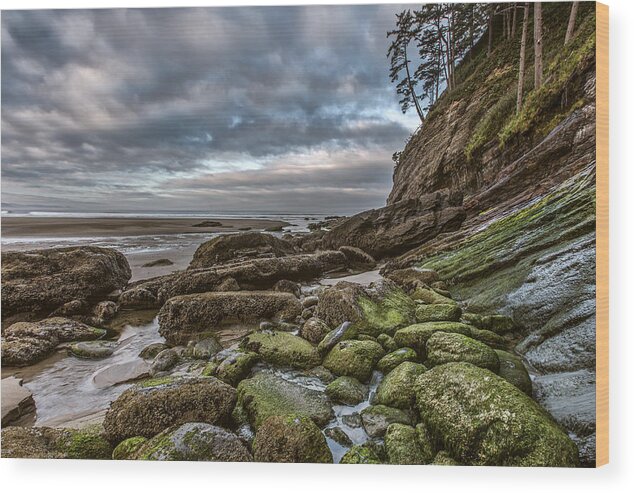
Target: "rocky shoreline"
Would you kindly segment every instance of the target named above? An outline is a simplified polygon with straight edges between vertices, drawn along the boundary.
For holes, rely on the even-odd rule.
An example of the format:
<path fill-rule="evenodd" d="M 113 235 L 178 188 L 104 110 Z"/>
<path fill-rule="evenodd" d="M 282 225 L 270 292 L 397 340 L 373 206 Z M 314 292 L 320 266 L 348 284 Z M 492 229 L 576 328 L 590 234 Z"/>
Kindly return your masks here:
<path fill-rule="evenodd" d="M 511 318 L 495 313 L 472 313 L 452 298 L 451 289 L 434 270 L 411 267 L 384 271 L 384 278 L 366 285 L 344 281 L 317 287 L 313 282 L 331 274 L 343 275 L 375 270 L 376 260 L 355 245 L 339 245 L 337 249 L 307 253 L 300 245 L 307 238 L 276 238 L 263 233 L 245 233 L 216 238 L 200 247 L 187 270 L 127 285 L 126 263 L 106 262 L 110 275 L 93 276 L 91 267 L 101 259 L 118 259 L 116 252 L 104 249 L 82 248 L 20 253 L 3 253 L 3 277 L 14 290 L 3 287 L 3 366 L 30 365 L 64 347 L 74 358 L 95 359 L 106 364 L 114 349 L 112 321 L 142 308 L 158 309 L 159 331 L 166 341 L 149 345 L 137 357 L 145 366 L 104 411 L 102 418 L 81 429 L 9 426 L 3 421 L 3 457 L 294 462 L 540 466 L 580 466 L 578 447 L 565 431 L 532 397 L 532 382 L 520 356 L 514 353 L 519 327 Z M 237 341 L 221 342 L 220 332 L 234 326 L 249 327 Z M 26 289 L 29 294 L 29 306 L 11 301 Z M 37 271 L 24 266 L 28 257 L 39 263 Z M 90 283 L 93 289 L 80 292 L 72 288 Z M 125 384 L 115 378 L 110 385 Z"/>

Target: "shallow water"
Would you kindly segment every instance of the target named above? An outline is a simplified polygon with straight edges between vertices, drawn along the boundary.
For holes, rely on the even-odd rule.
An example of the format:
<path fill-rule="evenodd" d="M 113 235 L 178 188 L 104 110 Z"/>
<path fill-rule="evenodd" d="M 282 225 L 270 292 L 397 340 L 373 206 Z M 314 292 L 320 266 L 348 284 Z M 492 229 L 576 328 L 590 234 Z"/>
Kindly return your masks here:
<path fill-rule="evenodd" d="M 154 342 L 165 342 L 158 332 L 158 321 L 155 317 L 150 323 L 135 326 L 129 325 L 124 326 L 118 338 L 119 345 L 111 357 L 99 360 L 82 359 L 70 356 L 55 360 L 48 366 L 44 366 L 42 370 L 25 380 L 24 386 L 32 392 L 36 405 L 36 419 L 35 424 L 39 426 L 64 424 L 102 412 L 109 407 L 110 402 L 116 398 L 132 384 L 123 383 L 116 385 L 108 384 L 113 380 L 125 380 L 143 370 L 144 361 L 137 356 L 143 348 Z"/>

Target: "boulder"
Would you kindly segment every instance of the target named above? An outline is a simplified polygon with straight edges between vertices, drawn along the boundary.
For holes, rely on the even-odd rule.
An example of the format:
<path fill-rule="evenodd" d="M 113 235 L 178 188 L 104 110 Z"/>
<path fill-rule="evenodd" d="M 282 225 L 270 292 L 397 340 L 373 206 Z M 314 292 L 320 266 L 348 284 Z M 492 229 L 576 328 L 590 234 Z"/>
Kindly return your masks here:
<path fill-rule="evenodd" d="M 415 289 L 415 291 L 410 295 L 413 299 L 425 304 L 453 304 L 458 305 L 455 301 L 449 297 L 442 294 L 435 290 L 427 288 L 422 288 L 420 287 Z"/>
<path fill-rule="evenodd" d="M 433 455 L 428 454 L 421 445 L 418 438 L 418 434 L 415 428 L 398 423 L 393 423 L 388 426 L 385 435 L 385 449 L 389 464 L 397 465 L 405 465 L 428 464 L 433 460 Z"/>
<path fill-rule="evenodd" d="M 271 416 L 264 421 L 257 431 L 253 445 L 254 457 L 256 461 L 282 463 L 333 463 L 333 458 L 324 436 L 321 431 L 310 418 L 303 415 L 289 415 L 285 416 Z"/>
<path fill-rule="evenodd" d="M 33 364 L 49 356 L 60 343 L 66 342 L 98 339 L 106 335 L 106 331 L 70 319 L 59 317 L 55 317 L 36 322 L 18 322 L 5 329 L 2 340 L 2 366 L 25 366 Z"/>
<path fill-rule="evenodd" d="M 307 416 L 320 426 L 326 425 L 334 416 L 330 401 L 323 392 L 306 388 L 300 385 L 286 380 L 270 373 L 260 372 L 251 378 L 241 381 L 238 387 L 238 397 L 239 403 L 246 413 L 251 424 L 256 430 L 269 416 L 286 416 L 295 414 Z"/>
<path fill-rule="evenodd" d="M 205 376 L 213 376 L 234 387 L 242 380 L 247 377 L 255 364 L 261 359 L 257 353 L 232 350 L 227 349 L 217 353 L 205 367 L 202 373 Z"/>
<path fill-rule="evenodd" d="M 407 361 L 414 362 L 418 361 L 418 354 L 411 348 L 404 347 L 395 350 L 382 357 L 377 364 L 377 369 L 381 372 L 386 375 L 388 374 L 402 363 Z"/>
<path fill-rule="evenodd" d="M 303 324 L 299 332 L 300 336 L 314 344 L 319 344 L 324 338 L 331 330 L 326 323 L 322 320 L 316 317 L 311 317 Z"/>
<path fill-rule="evenodd" d="M 457 322 L 427 322 L 425 323 L 415 324 L 404 328 L 397 331 L 394 336 L 394 340 L 399 347 L 408 347 L 413 349 L 418 353 L 420 357 L 424 359 L 426 354 L 426 344 L 428 339 L 436 332 L 445 332 L 456 333 L 471 336 L 471 326 Z"/>
<path fill-rule="evenodd" d="M 120 305 L 127 308 L 160 307 L 169 299 L 177 296 L 227 290 L 226 283 L 230 280 L 232 286 L 230 290 L 234 291 L 236 287 L 246 290 L 262 290 L 271 289 L 279 280 L 300 281 L 307 281 L 322 277 L 326 273 L 342 270 L 346 268 L 346 259 L 343 253 L 336 251 L 322 251 L 312 254 L 299 254 L 276 258 L 261 258 L 207 268 L 187 270 L 133 283 L 119 297 Z"/>
<path fill-rule="evenodd" d="M 361 445 L 354 445 L 345 453 L 340 462 L 340 464 L 381 464 L 383 463 L 375 445 L 372 443 Z"/>
<path fill-rule="evenodd" d="M 495 350 L 500 364 L 498 374 L 510 383 L 514 385 L 525 393 L 530 396 L 532 395 L 532 381 L 520 357 L 514 354 L 501 350 Z"/>
<path fill-rule="evenodd" d="M 383 349 L 377 342 L 369 341 L 348 340 L 339 343 L 328 353 L 323 362 L 323 366 L 338 376 L 348 376 L 353 377 L 362 382 L 368 382 L 377 363 L 385 354 Z"/>
<path fill-rule="evenodd" d="M 294 247 L 287 241 L 269 234 L 257 232 L 249 232 L 235 234 L 221 235 L 201 244 L 197 249 L 190 264 L 188 269 L 195 269 L 211 267 L 228 262 L 263 257 L 282 257 L 294 253 Z"/>
<path fill-rule="evenodd" d="M 444 232 L 457 230 L 467 216 L 462 206 L 462 194 L 452 191 L 442 190 L 437 192 L 421 195 L 417 198 L 394 203 L 382 208 L 363 212 L 339 222 L 323 235 L 320 242 L 321 248 L 337 248 L 345 245 L 360 248 L 376 259 L 397 255 L 424 243 Z"/>
<path fill-rule="evenodd" d="M 462 361 L 467 362 L 479 367 L 488 369 L 497 374 L 500 364 L 498 356 L 495 351 L 485 344 L 463 335 L 454 333 L 436 332 L 428 339 L 426 346 L 427 357 L 426 364 L 431 367 L 451 362 L 458 362 Z"/>
<path fill-rule="evenodd" d="M 464 362 L 441 365 L 422 374 L 416 381 L 417 405 L 422 419 L 432 435 L 455 458 L 468 465 L 539 466 L 571 467 L 579 464 L 577 447 L 560 426 L 554 422 L 545 410 L 516 387 L 490 371 Z"/>
<path fill-rule="evenodd" d="M 419 305 L 416 309 L 416 318 L 418 322 L 453 321 L 459 321 L 461 317 L 462 311 L 458 305 L 454 304 L 431 304 L 429 305 Z"/>
<path fill-rule="evenodd" d="M 349 436 L 345 432 L 342 428 L 338 427 L 331 427 L 324 430 L 325 437 L 329 438 L 338 444 L 344 447 L 352 447 L 353 443 Z"/>
<path fill-rule="evenodd" d="M 190 461 L 251 462 L 253 457 L 241 439 L 235 434 L 220 427 L 206 423 L 190 422 L 177 426 L 171 427 L 136 447 L 130 458 L 145 460 Z"/>
<path fill-rule="evenodd" d="M 3 321 L 11 317 L 19 316 L 29 320 L 34 320 L 45 317 L 64 304 L 74 300 L 82 300 L 92 304 L 106 299 L 109 293 L 126 286 L 131 276 L 131 270 L 124 255 L 114 249 L 87 246 L 81 247 L 50 248 L 41 250 L 2 252 L 2 317 Z"/>
<path fill-rule="evenodd" d="M 424 288 L 439 280 L 439 274 L 433 270 L 410 267 L 408 268 L 392 270 L 384 273 L 385 277 L 391 280 L 408 292 L 412 292 L 417 288 Z"/>
<path fill-rule="evenodd" d="M 384 333 L 377 336 L 377 342 L 382 345 L 382 346 L 387 353 L 393 352 L 398 349 L 398 347 L 393 338 L 387 334 Z"/>
<path fill-rule="evenodd" d="M 271 292 L 263 291 L 253 292 L 242 291 L 238 292 L 213 292 L 179 296 L 170 299 L 159 312 L 159 332 L 171 345 L 182 344 L 192 339 L 204 338 L 215 333 L 222 322 L 227 319 L 231 320 L 252 321 L 265 318 L 273 318 L 289 320 L 296 318 L 301 312 L 301 305 L 296 297 L 288 293 Z"/>
<path fill-rule="evenodd" d="M 273 331 L 268 331 L 255 332 L 247 336 L 241 341 L 240 345 L 242 349 L 259 354 L 264 361 L 277 366 L 294 368 L 299 369 L 308 369 L 317 366 L 321 363 L 321 359 L 317 350 L 311 343 L 300 337 L 287 332 Z"/>
<path fill-rule="evenodd" d="M 193 348 L 191 356 L 195 359 L 208 360 L 214 355 L 223 350 L 222 344 L 214 337 L 210 337 L 201 340 L 196 343 Z"/>
<path fill-rule="evenodd" d="M 90 359 L 102 359 L 111 356 L 118 346 L 118 343 L 114 341 L 80 341 L 70 345 L 69 350 L 71 354 L 79 358 Z"/>
<path fill-rule="evenodd" d="M 362 384 L 356 379 L 352 377 L 342 376 L 337 378 L 328 385 L 325 390 L 326 394 L 333 402 L 348 405 L 355 405 L 363 401 L 366 397 L 368 391 L 367 387 Z"/>
<path fill-rule="evenodd" d="M 370 255 L 361 249 L 352 246 L 348 246 L 344 245 L 337 249 L 342 252 L 346 257 L 350 266 L 354 268 L 362 268 L 366 270 L 372 268 L 376 266 L 376 260 Z"/>
<path fill-rule="evenodd" d="M 114 449 L 112 453 L 112 460 L 131 460 L 136 459 L 136 453 L 144 443 L 145 443 L 149 440 L 144 437 L 133 437 L 124 440 L 117 445 Z"/>
<path fill-rule="evenodd" d="M 443 450 L 438 452 L 434 458 L 432 465 L 445 466 L 457 466 L 462 465 L 451 457 L 447 452 Z"/>
<path fill-rule="evenodd" d="M 357 338 L 358 335 L 357 330 L 352 323 L 345 321 L 335 329 L 327 333 L 318 345 L 318 351 L 322 356 L 325 355 L 341 341 Z"/>
<path fill-rule="evenodd" d="M 419 375 L 423 374 L 427 369 L 424 365 L 407 361 L 401 364 L 385 376 L 378 387 L 373 403 L 407 410 L 414 408 L 416 398 L 413 383 Z"/>
<path fill-rule="evenodd" d="M 22 380 L 13 376 L 1 379 L 1 425 L 4 427 L 26 415 L 33 413 L 35 410 L 35 403 L 31 392 L 22 386 Z"/>
<path fill-rule="evenodd" d="M 101 435 L 98 431 L 91 429 L 77 430 L 71 429 L 40 427 L 29 428 L 25 427 L 7 427 L 2 429 L 2 458 L 65 459 L 94 459 L 99 460 L 110 459 L 112 454 L 112 447 Z"/>
<path fill-rule="evenodd" d="M 151 438 L 169 427 L 190 422 L 202 422 L 212 424 L 222 424 L 228 421 L 237 399 L 236 390 L 230 386 L 213 377 L 164 377 L 142 382 L 125 391 L 112 403 L 105 416 L 104 425 L 106 436 L 111 443 L 118 443 L 127 438 L 140 436 Z"/>
<path fill-rule="evenodd" d="M 415 424 L 411 414 L 399 409 L 390 407 L 383 405 L 371 405 L 363 410 L 361 413 L 363 428 L 371 438 L 383 437 L 389 425 L 393 423 L 399 423 L 411 426 Z"/>
<path fill-rule="evenodd" d="M 155 375 L 161 372 L 167 371 L 173 368 L 178 364 L 180 360 L 180 356 L 178 351 L 174 348 L 170 348 L 162 351 L 156 355 L 152 362 L 150 369 L 150 374 L 154 376 Z"/>
<path fill-rule="evenodd" d="M 168 344 L 158 342 L 157 343 L 153 343 L 147 346 L 139 353 L 139 357 L 143 359 L 152 359 L 162 351 L 169 348 Z"/>
<path fill-rule="evenodd" d="M 503 335 L 512 331 L 515 330 L 515 324 L 512 318 L 507 316 L 497 314 L 489 315 L 484 315 L 472 313 L 464 313 L 462 317 L 464 321 L 480 329 L 483 329 L 491 331 L 499 335 Z"/>

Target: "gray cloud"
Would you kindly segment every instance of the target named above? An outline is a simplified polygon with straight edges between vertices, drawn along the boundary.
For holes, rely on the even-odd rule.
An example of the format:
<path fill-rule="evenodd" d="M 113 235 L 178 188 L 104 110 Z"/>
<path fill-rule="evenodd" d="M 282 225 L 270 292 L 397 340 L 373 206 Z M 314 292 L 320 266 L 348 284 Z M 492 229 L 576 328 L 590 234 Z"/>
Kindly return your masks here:
<path fill-rule="evenodd" d="M 351 211 L 381 205 L 391 185 L 391 154 L 400 148 L 416 123 L 412 117 L 399 114 L 396 95 L 388 82 L 385 33 L 392 25 L 398 5 L 368 6 L 22 11 L 4 11 L 2 18 L 2 175 L 3 208 L 90 210 L 244 210 Z"/>

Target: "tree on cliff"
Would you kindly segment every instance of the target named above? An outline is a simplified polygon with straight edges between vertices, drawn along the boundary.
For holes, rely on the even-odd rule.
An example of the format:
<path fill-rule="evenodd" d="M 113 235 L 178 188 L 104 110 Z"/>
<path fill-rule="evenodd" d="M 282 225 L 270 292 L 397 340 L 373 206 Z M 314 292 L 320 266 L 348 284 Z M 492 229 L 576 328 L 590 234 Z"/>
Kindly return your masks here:
<path fill-rule="evenodd" d="M 575 23 L 579 5 L 579 1 L 572 2 L 570 15 L 567 29 L 565 37 L 564 44 L 565 46 L 570 41 L 574 33 Z"/>
<path fill-rule="evenodd" d="M 526 48 L 530 7 L 530 3 L 524 3 L 524 11 L 521 42 L 520 49 L 519 71 L 518 80 L 518 89 L 517 96 L 516 113 L 520 112 L 522 105 L 523 91 L 525 75 Z"/>
<path fill-rule="evenodd" d="M 539 89 L 542 85 L 543 69 L 543 48 L 542 41 L 543 43 L 542 34 L 542 6 L 541 2 L 535 2 L 534 7 L 534 63 L 535 81 L 534 85 L 535 89 Z"/>
<path fill-rule="evenodd" d="M 397 15 L 397 25 L 395 30 L 388 32 L 387 36 L 394 38 L 388 49 L 388 56 L 390 59 L 390 74 L 391 82 L 398 82 L 397 86 L 397 93 L 401 96 L 400 105 L 404 114 L 411 106 L 415 107 L 421 122 L 425 119 L 420 105 L 419 96 L 416 95 L 415 88 L 417 81 L 411 74 L 409 65 L 410 61 L 407 54 L 407 48 L 410 43 L 416 36 L 414 21 L 414 17 L 409 9 Z M 399 81 L 402 71 L 405 71 L 405 76 Z"/>

